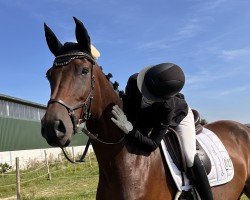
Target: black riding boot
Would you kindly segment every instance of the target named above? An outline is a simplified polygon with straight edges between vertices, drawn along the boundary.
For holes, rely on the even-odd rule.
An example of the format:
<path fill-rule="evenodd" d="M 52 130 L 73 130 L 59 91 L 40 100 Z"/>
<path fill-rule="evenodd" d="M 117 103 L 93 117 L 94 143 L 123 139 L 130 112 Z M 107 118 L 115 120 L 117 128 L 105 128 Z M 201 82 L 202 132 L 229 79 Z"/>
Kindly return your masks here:
<path fill-rule="evenodd" d="M 197 154 L 196 154 L 194 159 L 194 163 L 192 167 L 188 168 L 188 172 L 189 171 L 193 182 L 195 187 L 201 198 L 201 200 L 213 200 L 213 197 L 211 189 L 206 172 L 204 167 Z"/>

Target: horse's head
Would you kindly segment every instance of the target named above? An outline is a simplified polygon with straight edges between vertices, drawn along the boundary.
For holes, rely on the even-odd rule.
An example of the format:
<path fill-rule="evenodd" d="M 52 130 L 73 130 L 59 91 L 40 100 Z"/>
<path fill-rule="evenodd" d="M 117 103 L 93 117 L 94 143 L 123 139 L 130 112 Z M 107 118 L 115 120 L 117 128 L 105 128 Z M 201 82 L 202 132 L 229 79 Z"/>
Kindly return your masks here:
<path fill-rule="evenodd" d="M 63 46 L 49 27 L 45 23 L 45 34 L 48 46 L 50 50 L 55 56 L 55 60 L 53 66 L 47 71 L 46 75 L 50 84 L 51 90 L 51 96 L 48 104 L 46 113 L 42 121 L 42 134 L 49 144 L 53 146 L 57 146 L 61 147 L 66 146 L 70 143 L 72 136 L 75 132 L 77 126 L 80 121 L 85 121 L 89 118 L 91 102 L 93 97 L 94 81 L 94 75 L 99 69 L 94 69 L 94 68 L 99 68 L 96 64 L 91 54 L 90 45 L 90 38 L 87 31 L 82 23 L 78 19 L 74 18 L 76 25 L 76 35 L 77 43 L 71 43 L 67 42 Z"/>

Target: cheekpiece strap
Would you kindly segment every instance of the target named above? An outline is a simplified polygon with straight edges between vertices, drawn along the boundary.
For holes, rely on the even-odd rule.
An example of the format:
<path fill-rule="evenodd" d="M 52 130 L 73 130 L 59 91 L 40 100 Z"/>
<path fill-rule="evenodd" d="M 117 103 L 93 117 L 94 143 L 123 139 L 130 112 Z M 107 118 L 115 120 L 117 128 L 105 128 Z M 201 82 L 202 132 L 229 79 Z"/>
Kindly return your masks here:
<path fill-rule="evenodd" d="M 88 54 L 83 52 L 73 52 L 75 53 L 70 53 L 57 56 L 54 61 L 53 66 L 63 66 L 69 64 L 72 60 L 77 59 L 81 59 L 85 58 L 89 60 L 95 64 L 96 62 L 91 55 Z"/>

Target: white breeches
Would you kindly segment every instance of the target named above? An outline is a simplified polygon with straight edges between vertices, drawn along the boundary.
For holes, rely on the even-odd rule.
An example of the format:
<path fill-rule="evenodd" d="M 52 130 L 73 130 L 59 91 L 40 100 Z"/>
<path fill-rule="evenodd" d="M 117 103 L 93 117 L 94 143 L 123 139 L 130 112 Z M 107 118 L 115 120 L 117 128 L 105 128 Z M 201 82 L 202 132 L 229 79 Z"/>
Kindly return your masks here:
<path fill-rule="evenodd" d="M 176 128 L 176 130 L 180 136 L 181 141 L 186 159 L 187 165 L 189 167 L 193 167 L 194 157 L 196 153 L 196 135 L 195 130 L 194 117 L 191 108 L 188 108 L 188 113 L 187 115 L 180 123 Z"/>

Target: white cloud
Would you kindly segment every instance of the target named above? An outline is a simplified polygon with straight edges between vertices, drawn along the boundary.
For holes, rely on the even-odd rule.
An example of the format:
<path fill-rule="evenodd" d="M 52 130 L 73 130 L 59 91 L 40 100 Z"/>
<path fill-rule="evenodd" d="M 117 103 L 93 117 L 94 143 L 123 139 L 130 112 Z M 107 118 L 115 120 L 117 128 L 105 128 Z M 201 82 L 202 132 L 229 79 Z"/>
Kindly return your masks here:
<path fill-rule="evenodd" d="M 223 58 L 227 60 L 232 60 L 237 59 L 248 58 L 250 54 L 250 48 L 248 47 L 246 48 L 237 49 L 231 50 L 224 50 L 220 53 L 219 57 Z"/>
<path fill-rule="evenodd" d="M 223 79 L 230 77 L 235 75 L 235 70 L 232 70 L 224 73 L 220 73 L 217 71 L 209 70 L 211 71 L 201 71 L 200 73 L 193 75 L 187 75 L 187 79 L 186 84 L 192 85 L 193 84 L 205 83 L 206 82 L 208 83 Z"/>
<path fill-rule="evenodd" d="M 233 94 L 239 93 L 242 92 L 249 90 L 250 90 L 250 86 L 248 85 L 244 86 L 241 86 L 233 88 L 230 89 L 222 92 L 219 94 L 222 96 Z"/>
<path fill-rule="evenodd" d="M 167 42 L 167 40 L 165 39 L 161 39 L 163 40 L 158 40 L 142 43 L 144 44 L 140 44 L 136 47 L 139 49 L 165 49 L 169 47 L 170 46 L 166 44 Z"/>
<path fill-rule="evenodd" d="M 195 36 L 201 29 L 201 24 L 199 20 L 195 18 L 192 18 L 191 20 L 190 18 L 184 26 L 180 28 L 179 32 L 177 34 L 177 38 L 175 39 L 181 39 Z"/>
<path fill-rule="evenodd" d="M 209 1 L 207 4 L 206 9 L 214 9 L 227 2 L 232 1 L 230 0 L 211 0 L 213 1 Z"/>
<path fill-rule="evenodd" d="M 174 33 L 172 37 L 165 38 L 154 40 L 156 41 L 144 42 L 143 44 L 139 44 L 137 45 L 137 49 L 144 49 L 142 50 L 148 49 L 155 50 L 168 49 L 173 47 L 174 46 L 178 46 L 179 42 L 181 43 L 183 40 L 196 36 L 201 30 L 201 21 L 195 18 L 190 18 L 192 19 L 189 19 Z"/>

